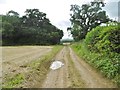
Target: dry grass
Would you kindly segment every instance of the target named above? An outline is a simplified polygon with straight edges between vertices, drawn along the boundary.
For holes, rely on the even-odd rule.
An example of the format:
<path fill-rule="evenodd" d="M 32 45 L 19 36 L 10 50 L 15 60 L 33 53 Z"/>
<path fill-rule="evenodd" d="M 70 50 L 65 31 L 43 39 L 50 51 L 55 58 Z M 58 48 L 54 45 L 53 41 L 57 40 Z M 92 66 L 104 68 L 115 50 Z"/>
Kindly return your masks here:
<path fill-rule="evenodd" d="M 53 50 L 49 52 L 39 58 L 40 59 L 32 60 L 32 61 L 28 63 L 24 63 L 23 61 L 23 65 L 20 65 L 20 68 L 24 68 L 19 73 L 15 71 L 8 75 L 8 73 L 5 77 L 4 75 L 4 80 L 3 87 L 9 87 L 11 88 L 16 87 L 14 88 L 19 87 L 28 87 L 30 88 L 39 87 L 42 81 L 44 80 L 45 76 L 49 70 L 49 66 L 51 62 L 52 59 L 56 54 L 62 47 L 60 46 L 55 46 L 51 49 Z M 21 78 L 16 78 L 16 75 L 19 74 L 22 76 L 22 81 Z M 18 83 L 13 83 L 14 81 Z M 42 50 L 44 48 L 43 46 Z M 38 48 L 40 49 L 39 46 Z M 9 48 L 8 46 L 7 48 Z M 16 48 L 15 46 L 14 48 Z M 33 46 L 32 48 L 34 48 Z M 50 48 L 49 46 L 48 48 Z M 36 47 L 35 49 L 37 49 Z M 12 77 L 12 81 L 11 79 Z"/>

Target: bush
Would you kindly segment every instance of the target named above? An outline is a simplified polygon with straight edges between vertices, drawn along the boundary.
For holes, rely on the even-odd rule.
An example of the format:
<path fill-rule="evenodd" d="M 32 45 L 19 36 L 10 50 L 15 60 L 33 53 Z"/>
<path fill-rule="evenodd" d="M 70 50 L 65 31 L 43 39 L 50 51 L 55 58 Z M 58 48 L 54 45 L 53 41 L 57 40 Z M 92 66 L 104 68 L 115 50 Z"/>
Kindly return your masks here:
<path fill-rule="evenodd" d="M 119 53 L 120 51 L 120 44 L 119 46 L 120 42 L 120 26 L 119 28 L 116 24 L 115 26 L 100 26 L 94 29 L 90 32 L 88 33 L 86 37 L 85 42 L 88 48 L 93 51 L 98 51 L 96 52 L 100 51 L 99 52 L 103 51 L 107 52 L 105 51 L 110 52 L 114 52 Z"/>
<path fill-rule="evenodd" d="M 119 85 L 120 85 L 120 53 L 119 55 L 120 49 L 120 26 L 114 25 L 115 26 L 110 25 L 112 26 L 100 26 L 96 28 L 95 28 L 87 34 L 87 35 L 84 41 L 79 44 L 76 44 L 72 46 L 77 53 L 84 59 L 93 66 L 102 72 L 104 76 L 105 75 L 108 78 L 113 80 L 113 81 Z"/>

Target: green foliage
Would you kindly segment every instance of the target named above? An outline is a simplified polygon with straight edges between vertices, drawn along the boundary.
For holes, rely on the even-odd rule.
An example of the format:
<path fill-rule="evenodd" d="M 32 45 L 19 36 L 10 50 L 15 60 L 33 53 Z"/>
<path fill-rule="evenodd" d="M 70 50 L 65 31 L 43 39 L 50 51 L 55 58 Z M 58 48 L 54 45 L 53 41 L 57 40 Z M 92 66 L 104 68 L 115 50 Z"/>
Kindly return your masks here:
<path fill-rule="evenodd" d="M 19 14 L 16 12 L 12 10 L 7 13 L 8 16 L 12 16 L 19 17 Z"/>
<path fill-rule="evenodd" d="M 66 43 L 69 42 L 67 43 L 74 42 L 74 40 L 72 39 L 63 39 L 62 38 L 61 43 Z"/>
<path fill-rule="evenodd" d="M 95 28 L 87 34 L 87 35 L 84 41 L 83 41 L 72 46 L 77 53 L 89 63 L 96 68 L 102 72 L 104 76 L 105 75 L 108 78 L 113 80 L 114 82 L 118 84 L 119 87 L 120 83 L 120 53 L 119 55 L 120 49 L 120 26 L 116 25 L 112 25 L 108 26 L 100 26 L 96 28 Z"/>
<path fill-rule="evenodd" d="M 8 83 L 7 81 L 3 87 L 4 88 L 13 88 L 22 83 L 24 79 L 24 75 L 20 74 L 16 74 L 15 76 L 10 78 L 8 81 Z"/>
<path fill-rule="evenodd" d="M 73 29 L 72 27 L 71 33 L 74 38 L 75 41 L 79 41 L 83 36 L 83 34 L 81 32 L 81 27 L 79 25 L 75 24 L 74 23 Z"/>
<path fill-rule="evenodd" d="M 89 32 L 88 33 L 85 40 L 86 45 L 88 45 L 88 48 L 91 50 L 95 50 L 97 48 L 95 47 L 94 46 L 99 39 L 98 37 L 100 32 L 103 28 L 104 27 L 96 27 L 96 28 Z"/>
<path fill-rule="evenodd" d="M 72 24 L 72 29 L 70 29 L 71 32 L 75 40 L 77 41 L 85 38 L 86 34 L 94 28 L 98 26 L 102 23 L 106 23 L 106 22 L 110 21 L 110 20 L 106 14 L 106 12 L 102 10 L 102 7 L 106 6 L 105 5 L 105 3 L 103 2 L 99 2 L 100 1 L 96 2 L 92 2 L 88 4 L 84 4 L 81 6 L 75 5 L 71 5 L 71 7 L 70 11 L 72 11 L 71 17 L 70 20 Z"/>
<path fill-rule="evenodd" d="M 110 26 L 100 26 L 94 29 L 90 32 L 88 33 L 86 37 L 85 42 L 88 46 L 88 48 L 97 52 L 99 51 L 100 52 L 105 52 L 103 51 L 108 52 L 114 52 L 119 53 L 120 51 L 120 44 L 119 46 L 120 42 L 120 27 L 117 26 L 119 25 L 114 25 L 114 26 L 112 25 Z"/>
<path fill-rule="evenodd" d="M 58 44 L 60 43 L 60 39 L 61 39 L 63 35 L 63 31 L 59 29 L 50 23 L 49 19 L 47 18 L 45 13 L 41 12 L 37 9 L 28 9 L 24 12 L 26 13 L 24 16 L 20 17 L 19 18 L 19 14 L 17 12 L 13 11 L 12 10 L 7 13 L 7 15 L 2 15 L 2 33 L 3 45 L 43 45 Z"/>

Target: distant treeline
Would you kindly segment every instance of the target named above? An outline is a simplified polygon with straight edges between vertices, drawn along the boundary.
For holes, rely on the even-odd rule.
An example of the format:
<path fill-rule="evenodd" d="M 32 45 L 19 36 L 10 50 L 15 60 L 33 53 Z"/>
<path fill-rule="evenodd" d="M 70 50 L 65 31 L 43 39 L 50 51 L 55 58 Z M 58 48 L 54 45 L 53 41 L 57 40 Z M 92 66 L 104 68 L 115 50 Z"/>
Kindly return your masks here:
<path fill-rule="evenodd" d="M 50 21 L 47 17 L 46 19 L 46 14 L 42 12 L 41 12 L 37 9 L 28 9 L 25 11 L 25 15 L 21 17 L 19 15 L 17 12 L 10 10 L 12 11 L 10 11 L 5 15 L 0 15 L 1 18 L 2 16 L 2 22 L 1 21 L 0 23 L 2 23 L 2 31 L 1 29 L 0 32 L 2 32 L 2 45 L 48 45 L 59 44 L 60 42 L 60 40 L 63 36 L 63 31 L 59 29 L 50 23 Z"/>
<path fill-rule="evenodd" d="M 61 43 L 73 42 L 74 42 L 74 39 L 63 39 L 62 38 Z"/>

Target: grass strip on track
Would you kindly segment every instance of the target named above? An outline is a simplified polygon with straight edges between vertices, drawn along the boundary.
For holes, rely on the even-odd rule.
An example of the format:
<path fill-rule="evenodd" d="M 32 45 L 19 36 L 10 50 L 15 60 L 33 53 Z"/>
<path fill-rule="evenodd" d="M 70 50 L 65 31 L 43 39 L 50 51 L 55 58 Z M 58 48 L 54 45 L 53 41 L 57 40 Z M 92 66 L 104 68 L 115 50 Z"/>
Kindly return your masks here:
<path fill-rule="evenodd" d="M 68 69 L 69 71 L 69 75 L 71 83 L 70 88 L 84 88 L 85 86 L 84 82 L 81 78 L 81 76 L 79 72 L 76 68 L 74 62 L 73 62 L 71 57 L 70 54 L 70 50 L 68 50 L 67 57 L 69 61 Z"/>

